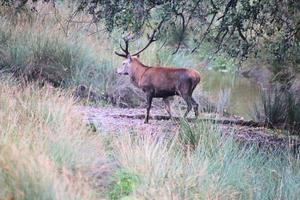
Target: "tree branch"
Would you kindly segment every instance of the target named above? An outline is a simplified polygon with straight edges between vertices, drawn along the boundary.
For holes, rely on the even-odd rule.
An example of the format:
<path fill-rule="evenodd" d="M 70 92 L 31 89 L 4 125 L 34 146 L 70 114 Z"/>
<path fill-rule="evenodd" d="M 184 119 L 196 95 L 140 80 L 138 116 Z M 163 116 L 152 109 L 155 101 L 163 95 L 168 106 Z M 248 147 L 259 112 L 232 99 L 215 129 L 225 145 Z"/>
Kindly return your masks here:
<path fill-rule="evenodd" d="M 215 12 L 206 30 L 204 34 L 203 35 L 203 36 L 197 46 L 195 47 L 194 48 L 191 52 L 192 53 L 194 53 L 196 50 L 197 49 L 199 48 L 205 39 L 209 32 L 214 20 L 215 20 L 215 18 L 217 14 L 217 12 Z"/>

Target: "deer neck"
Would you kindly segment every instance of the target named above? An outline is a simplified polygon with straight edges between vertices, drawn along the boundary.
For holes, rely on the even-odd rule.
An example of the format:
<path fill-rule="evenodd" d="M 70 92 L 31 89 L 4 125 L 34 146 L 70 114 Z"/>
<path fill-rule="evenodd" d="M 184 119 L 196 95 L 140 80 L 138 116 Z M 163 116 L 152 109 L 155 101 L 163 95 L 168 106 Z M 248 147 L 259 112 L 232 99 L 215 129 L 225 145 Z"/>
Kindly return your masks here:
<path fill-rule="evenodd" d="M 134 85 L 138 87 L 140 87 L 140 84 L 139 84 L 142 79 L 144 74 L 149 68 L 149 67 L 144 65 L 141 63 L 137 61 L 136 61 L 132 63 L 132 73 L 130 75 L 131 80 Z"/>

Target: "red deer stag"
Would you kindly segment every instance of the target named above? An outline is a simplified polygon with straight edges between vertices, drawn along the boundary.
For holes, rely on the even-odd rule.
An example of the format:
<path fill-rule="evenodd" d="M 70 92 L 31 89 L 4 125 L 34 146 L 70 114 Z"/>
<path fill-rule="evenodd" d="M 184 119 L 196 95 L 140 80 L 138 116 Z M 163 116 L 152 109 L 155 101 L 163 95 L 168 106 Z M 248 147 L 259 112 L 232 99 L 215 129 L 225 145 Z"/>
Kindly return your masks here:
<path fill-rule="evenodd" d="M 117 74 L 129 75 L 133 84 L 137 87 L 141 89 L 146 93 L 147 99 L 147 107 L 146 112 L 145 123 L 148 123 L 150 110 L 153 97 L 154 98 L 163 98 L 163 102 L 165 103 L 165 107 L 170 117 L 172 117 L 171 112 L 170 105 L 168 97 L 176 95 L 180 96 L 184 99 L 187 104 L 187 109 L 184 115 L 185 118 L 193 107 L 196 117 L 199 115 L 198 110 L 198 105 L 194 99 L 193 100 L 192 94 L 195 88 L 200 81 L 200 76 L 198 72 L 192 69 L 178 68 L 167 68 L 159 66 L 147 66 L 141 63 L 138 58 L 134 57 L 138 55 L 148 47 L 154 40 L 155 30 L 152 35 L 148 37 L 149 41 L 145 47 L 136 53 L 130 54 L 128 49 L 129 39 L 124 38 L 125 44 L 125 48 L 120 44 L 121 49 L 125 54 L 114 52 L 119 56 L 127 58 L 117 70 Z"/>

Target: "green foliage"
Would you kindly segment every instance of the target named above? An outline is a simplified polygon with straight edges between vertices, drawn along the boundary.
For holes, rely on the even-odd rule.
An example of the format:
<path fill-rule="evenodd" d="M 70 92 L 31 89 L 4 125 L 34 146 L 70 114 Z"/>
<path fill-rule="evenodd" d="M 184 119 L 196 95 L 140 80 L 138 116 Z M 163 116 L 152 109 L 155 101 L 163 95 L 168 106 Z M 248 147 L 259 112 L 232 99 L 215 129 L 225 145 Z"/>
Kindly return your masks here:
<path fill-rule="evenodd" d="M 150 1 L 131 1 L 120 4 L 98 1 L 91 3 L 82 3 L 80 8 L 83 10 L 93 10 L 92 14 L 101 21 L 105 20 L 109 30 L 113 27 L 121 28 L 122 30 L 137 33 L 143 32 L 147 28 L 155 29 L 155 23 L 163 18 L 165 21 L 160 31 L 162 38 L 166 38 L 166 32 L 170 43 L 184 44 L 187 36 L 193 39 L 194 43 L 189 48 L 199 47 L 204 40 L 213 43 L 217 49 L 224 49 L 230 56 L 235 57 L 247 58 L 251 54 L 259 57 L 263 55 L 273 58 L 270 62 L 284 64 L 289 64 L 296 67 L 299 63 L 299 57 L 298 55 L 300 34 L 299 17 L 300 3 L 292 0 L 282 2 L 277 0 L 267 1 L 269 0 L 257 1 L 240 0 L 188 1 Z M 110 10 L 109 20 L 104 14 L 103 10 Z M 264 50 L 268 55 L 262 53 Z"/>
<path fill-rule="evenodd" d="M 130 195 L 135 188 L 137 183 L 138 183 L 138 176 L 135 175 L 124 170 L 118 170 L 114 176 L 114 182 L 109 192 L 109 198 L 113 200 L 123 199 L 125 197 Z"/>
<path fill-rule="evenodd" d="M 217 71 L 226 72 L 235 72 L 236 70 L 236 65 L 233 59 L 225 55 L 221 55 L 214 56 L 210 63 L 208 67 Z"/>

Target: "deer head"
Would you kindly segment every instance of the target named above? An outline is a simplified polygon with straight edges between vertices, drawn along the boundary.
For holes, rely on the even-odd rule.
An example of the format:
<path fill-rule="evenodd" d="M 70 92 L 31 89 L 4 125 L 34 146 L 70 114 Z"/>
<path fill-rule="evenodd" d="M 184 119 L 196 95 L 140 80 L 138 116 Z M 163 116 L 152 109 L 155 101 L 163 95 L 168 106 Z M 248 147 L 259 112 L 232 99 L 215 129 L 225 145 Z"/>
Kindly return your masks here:
<path fill-rule="evenodd" d="M 123 61 L 121 66 L 119 68 L 118 66 L 117 72 L 118 74 L 127 75 L 131 73 L 131 68 L 132 56 L 136 56 L 139 57 L 139 54 L 149 47 L 152 42 L 156 41 L 156 39 L 154 39 L 154 37 L 156 33 L 156 31 L 152 31 L 154 32 L 150 35 L 146 35 L 148 36 L 148 42 L 145 46 L 145 47 L 135 53 L 131 54 L 130 55 L 129 48 L 129 43 L 132 39 L 133 41 L 133 37 L 128 36 L 123 38 L 125 45 L 125 47 L 123 47 L 120 43 L 120 47 L 123 52 L 124 53 L 115 52 L 116 55 L 127 58 L 127 59 Z"/>
<path fill-rule="evenodd" d="M 131 55 L 128 55 L 127 59 L 123 61 L 121 66 L 117 68 L 117 73 L 121 75 L 129 75 L 131 72 L 131 62 L 132 60 Z"/>

